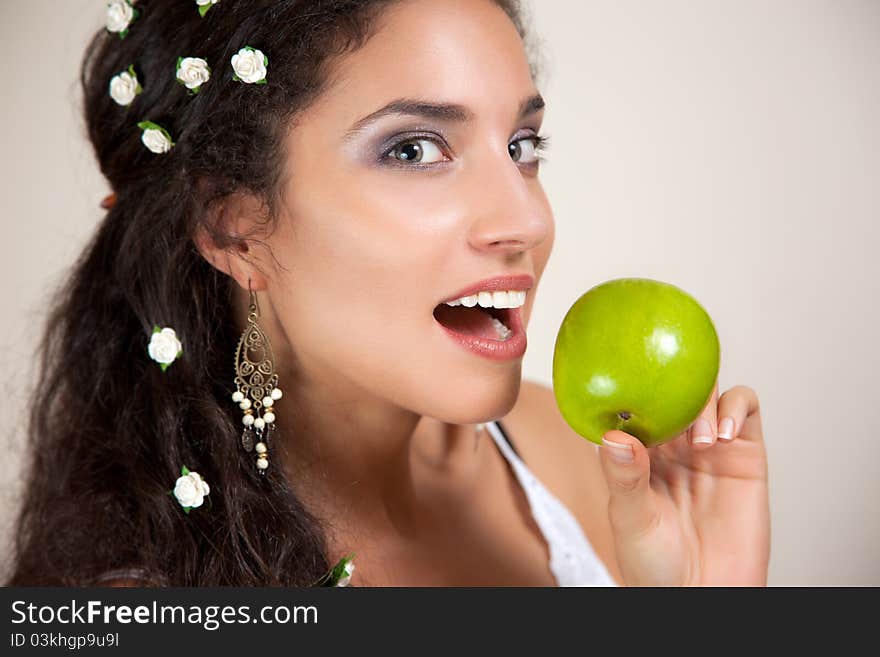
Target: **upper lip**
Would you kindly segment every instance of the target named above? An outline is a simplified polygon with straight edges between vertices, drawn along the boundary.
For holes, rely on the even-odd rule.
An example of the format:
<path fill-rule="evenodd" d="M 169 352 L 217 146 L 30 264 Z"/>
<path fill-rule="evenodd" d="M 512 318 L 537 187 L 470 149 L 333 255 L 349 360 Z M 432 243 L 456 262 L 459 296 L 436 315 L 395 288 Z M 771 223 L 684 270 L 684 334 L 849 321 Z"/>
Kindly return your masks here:
<path fill-rule="evenodd" d="M 534 277 L 528 274 L 520 274 L 518 275 L 512 275 L 498 276 L 473 283 L 440 302 L 444 303 L 448 301 L 453 301 L 463 297 L 472 295 L 482 291 L 530 290 L 534 284 Z"/>

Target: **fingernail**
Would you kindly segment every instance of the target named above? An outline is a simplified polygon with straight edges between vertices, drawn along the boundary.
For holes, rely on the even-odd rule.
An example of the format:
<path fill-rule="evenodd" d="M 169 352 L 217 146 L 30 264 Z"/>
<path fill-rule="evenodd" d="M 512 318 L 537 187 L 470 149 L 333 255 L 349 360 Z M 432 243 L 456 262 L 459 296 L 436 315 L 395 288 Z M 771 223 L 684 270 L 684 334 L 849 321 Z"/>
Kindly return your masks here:
<path fill-rule="evenodd" d="M 634 458 L 633 451 L 631 446 L 606 440 L 603 436 L 602 444 L 610 448 L 608 452 L 609 456 L 615 463 L 622 464 L 629 464 L 633 462 Z"/>
<path fill-rule="evenodd" d="M 733 439 L 734 420 L 730 417 L 724 417 L 721 421 L 719 427 L 719 432 L 718 437 L 722 439 L 729 440 Z"/>
<path fill-rule="evenodd" d="M 706 419 L 701 417 L 694 422 L 693 431 L 693 437 L 692 442 L 695 444 L 711 444 L 714 440 L 710 423 Z"/>

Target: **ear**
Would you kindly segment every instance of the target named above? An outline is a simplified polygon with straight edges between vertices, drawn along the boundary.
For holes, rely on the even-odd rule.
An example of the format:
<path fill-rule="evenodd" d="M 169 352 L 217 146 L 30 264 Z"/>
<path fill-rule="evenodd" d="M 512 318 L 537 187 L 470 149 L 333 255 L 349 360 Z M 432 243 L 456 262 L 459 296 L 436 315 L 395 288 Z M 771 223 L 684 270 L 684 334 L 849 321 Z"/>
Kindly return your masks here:
<path fill-rule="evenodd" d="M 217 269 L 233 278 L 243 290 L 265 290 L 267 286 L 267 278 L 254 251 L 248 244 L 248 239 L 255 231 L 255 226 L 259 226 L 261 222 L 257 220 L 264 207 L 254 196 L 242 193 L 234 193 L 214 202 L 196 228 L 193 238 L 196 248 L 205 260 Z"/>

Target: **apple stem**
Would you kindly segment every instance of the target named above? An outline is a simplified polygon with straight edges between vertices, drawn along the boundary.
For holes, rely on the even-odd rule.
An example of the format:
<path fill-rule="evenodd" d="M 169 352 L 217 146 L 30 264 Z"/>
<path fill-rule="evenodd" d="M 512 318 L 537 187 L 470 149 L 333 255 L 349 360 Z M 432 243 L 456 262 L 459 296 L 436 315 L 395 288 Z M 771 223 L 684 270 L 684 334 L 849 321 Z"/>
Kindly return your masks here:
<path fill-rule="evenodd" d="M 620 430 L 623 427 L 627 420 L 631 418 L 631 413 L 624 411 L 618 413 L 619 418 L 616 429 Z"/>

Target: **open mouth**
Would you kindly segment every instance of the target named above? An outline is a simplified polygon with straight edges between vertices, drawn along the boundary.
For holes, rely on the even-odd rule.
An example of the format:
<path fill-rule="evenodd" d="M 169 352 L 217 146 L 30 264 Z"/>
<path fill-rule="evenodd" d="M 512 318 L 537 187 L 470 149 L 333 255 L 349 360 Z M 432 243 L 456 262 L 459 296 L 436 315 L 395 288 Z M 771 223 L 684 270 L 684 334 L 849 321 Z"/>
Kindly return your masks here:
<path fill-rule="evenodd" d="M 462 305 L 452 306 L 442 303 L 434 308 L 433 315 L 438 322 L 449 330 L 462 335 L 503 342 L 509 339 L 513 335 L 512 324 L 512 309 L 506 308 L 483 307 L 479 305 L 468 307 Z"/>

